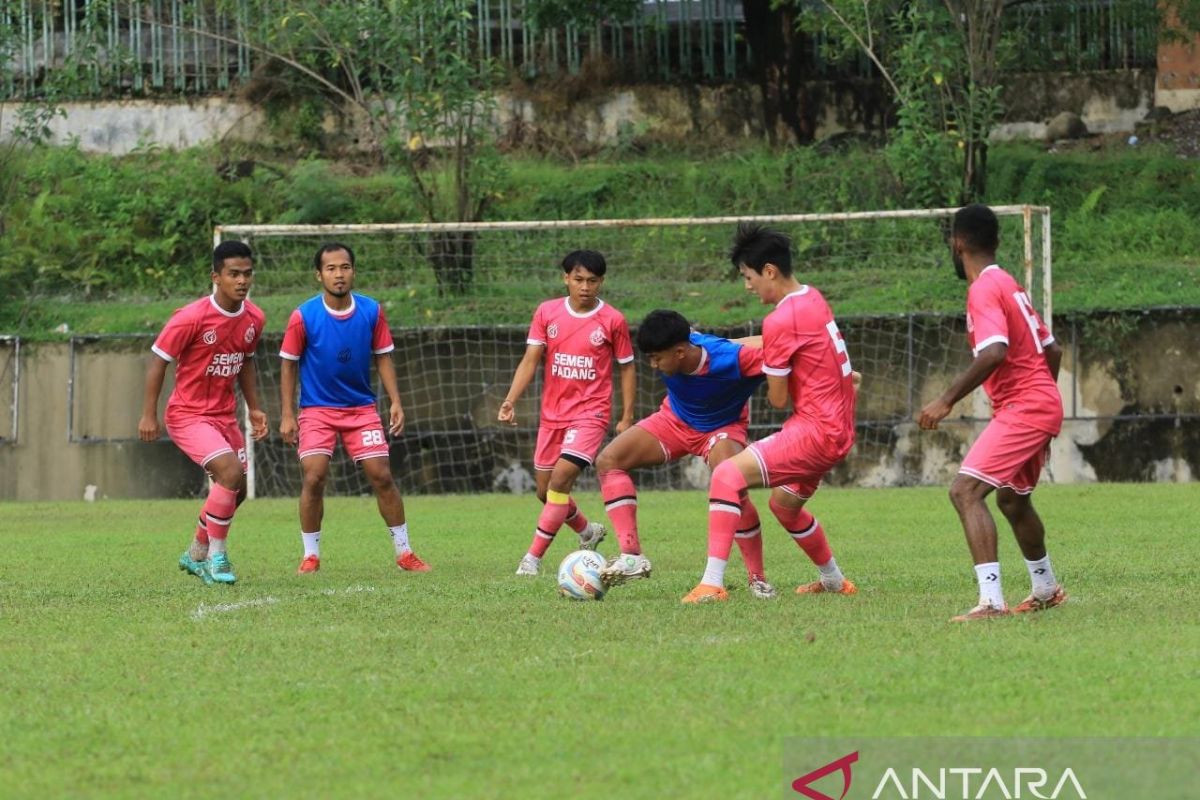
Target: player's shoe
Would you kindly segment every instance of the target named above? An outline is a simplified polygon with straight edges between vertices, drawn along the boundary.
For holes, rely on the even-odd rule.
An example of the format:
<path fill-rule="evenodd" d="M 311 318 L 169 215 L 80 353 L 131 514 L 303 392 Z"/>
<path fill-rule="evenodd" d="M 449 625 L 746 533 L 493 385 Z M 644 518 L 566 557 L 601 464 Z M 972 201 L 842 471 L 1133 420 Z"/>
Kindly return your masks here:
<path fill-rule="evenodd" d="M 828 587 L 820 580 L 811 583 L 799 585 L 794 592 L 797 594 L 812 594 L 829 593 L 847 595 L 853 595 L 857 593 L 857 587 L 848 579 L 843 578 L 842 585 L 840 588 L 836 589 Z"/>
<path fill-rule="evenodd" d="M 611 559 L 600 572 L 601 582 L 607 589 L 633 580 L 651 577 L 652 567 L 651 562 L 642 554 L 619 554 Z"/>
<path fill-rule="evenodd" d="M 755 597 L 759 599 L 773 599 L 777 597 L 778 593 L 775 587 L 767 581 L 764 576 L 758 574 L 754 574 L 749 576 L 748 584 L 750 593 Z"/>
<path fill-rule="evenodd" d="M 729 597 L 728 591 L 724 588 L 700 583 L 683 598 L 681 602 L 685 604 L 701 604 L 705 603 L 727 601 Z"/>
<path fill-rule="evenodd" d="M 1062 586 L 1058 584 L 1053 595 L 1046 599 L 1040 599 L 1032 594 L 1012 609 L 1012 612 L 1017 614 L 1030 613 L 1047 610 L 1054 607 L 1061 605 L 1066 602 L 1067 596 Z"/>
<path fill-rule="evenodd" d="M 537 576 L 540 571 L 540 560 L 527 553 L 521 560 L 518 566 L 515 574 L 518 576 Z"/>
<path fill-rule="evenodd" d="M 205 561 L 198 561 L 192 558 L 191 550 L 183 552 L 179 559 L 179 569 L 187 572 L 199 578 L 207 584 L 211 584 L 213 581 L 211 575 L 207 572 Z"/>
<path fill-rule="evenodd" d="M 297 570 L 297 574 L 309 574 L 317 572 L 320 568 L 320 558 L 316 555 L 306 555 Z"/>
<path fill-rule="evenodd" d="M 603 524 L 596 522 L 591 522 L 583 531 L 579 533 L 580 549 L 587 550 L 596 550 L 598 546 L 603 540 L 606 534 L 606 530 Z"/>
<path fill-rule="evenodd" d="M 997 607 L 989 604 L 981 603 L 964 613 L 953 617 L 950 622 L 967 622 L 979 620 L 1011 616 L 1012 612 L 1005 606 Z"/>
<path fill-rule="evenodd" d="M 211 577 L 211 581 L 218 583 L 231 584 L 236 583 L 236 577 L 233 571 L 232 565 L 226 554 L 222 552 L 210 553 L 209 557 L 204 566 L 206 572 Z"/>
<path fill-rule="evenodd" d="M 400 570 L 418 572 L 427 572 L 431 570 L 431 567 L 417 556 L 412 550 L 408 550 L 402 555 L 397 557 L 396 563 Z"/>

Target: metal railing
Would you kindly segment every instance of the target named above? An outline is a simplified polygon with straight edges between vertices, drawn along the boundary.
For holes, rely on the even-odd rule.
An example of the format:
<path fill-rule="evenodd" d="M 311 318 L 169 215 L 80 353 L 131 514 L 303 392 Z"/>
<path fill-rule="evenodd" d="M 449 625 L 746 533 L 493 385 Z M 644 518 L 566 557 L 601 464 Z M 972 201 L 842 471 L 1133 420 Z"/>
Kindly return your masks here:
<path fill-rule="evenodd" d="M 76 0 L 0 0 L 0 92 L 5 98 L 38 96 L 48 74 L 67 75 L 58 92 L 64 99 L 109 96 L 180 94 L 201 95 L 225 91 L 249 79 L 260 59 L 247 44 L 252 26 L 272 26 L 288 9 L 282 0 Z M 740 0 L 644 0 L 629 19 L 538 28 L 525 0 L 473 0 L 474 50 L 524 77 L 580 73 L 588 60 L 605 60 L 609 71 L 625 81 L 688 80 L 725 81 L 747 76 L 754 56 L 747 44 Z M 1154 0 L 1045 0 L 1013 7 L 1007 24 L 1021 55 L 1011 64 L 1014 71 L 1076 71 L 1154 66 L 1158 33 Z M 871 77 L 871 65 L 863 58 L 844 63 L 825 60 L 820 36 L 801 36 L 805 73 L 817 77 Z"/>

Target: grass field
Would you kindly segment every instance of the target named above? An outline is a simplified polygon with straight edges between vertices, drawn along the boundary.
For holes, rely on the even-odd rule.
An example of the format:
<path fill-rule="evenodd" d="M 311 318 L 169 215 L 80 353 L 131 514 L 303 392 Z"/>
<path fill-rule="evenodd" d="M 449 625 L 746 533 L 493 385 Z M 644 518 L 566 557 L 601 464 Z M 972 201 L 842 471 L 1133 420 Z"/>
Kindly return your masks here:
<path fill-rule="evenodd" d="M 825 490 L 813 502 L 845 570 L 861 587 L 858 597 L 796 597 L 789 590 L 814 572 L 774 523 L 764 523 L 768 575 L 786 593 L 769 603 L 748 596 L 737 555 L 730 568 L 731 603 L 698 608 L 679 605 L 703 569 L 705 504 L 701 493 L 644 493 L 641 505 L 643 543 L 656 568 L 653 579 L 615 589 L 603 603 L 573 603 L 556 598 L 552 576 L 521 580 L 512 574 L 535 519 L 534 500 L 510 496 L 414 497 L 407 502 L 415 546 L 435 568 L 430 574 L 401 574 L 391 565 L 390 543 L 369 499 L 339 499 L 328 502 L 321 573 L 300 579 L 294 501 L 255 501 L 243 507 L 233 527 L 231 554 L 240 579 L 236 586 L 207 588 L 174 568 L 199 503 L 183 501 L 0 505 L 0 794 L 6 797 L 638 797 L 779 797 L 785 737 L 829 735 L 1171 736 L 1200 734 L 1200 601 L 1195 587 L 1200 484 L 1049 486 L 1038 494 L 1057 571 L 1072 597 L 1067 606 L 1041 615 L 962 626 L 946 620 L 975 601 L 975 586 L 960 531 L 943 489 Z M 1013 603 L 1028 593 L 1028 577 L 1010 535 L 1000 538 L 1006 593 Z M 555 564 L 572 547 L 566 530 L 546 561 Z M 597 495 L 580 495 L 581 507 L 594 518 L 602 512 Z"/>

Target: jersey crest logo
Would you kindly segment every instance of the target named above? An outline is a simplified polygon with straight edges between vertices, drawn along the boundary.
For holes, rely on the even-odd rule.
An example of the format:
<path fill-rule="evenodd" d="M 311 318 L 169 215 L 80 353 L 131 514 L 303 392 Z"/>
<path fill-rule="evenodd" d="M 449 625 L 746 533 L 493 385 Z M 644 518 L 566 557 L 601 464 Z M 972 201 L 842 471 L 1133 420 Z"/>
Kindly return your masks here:
<path fill-rule="evenodd" d="M 337 361 L 340 363 L 348 363 L 351 359 L 351 351 L 349 348 L 345 348 L 340 350 L 337 356 Z"/>
<path fill-rule="evenodd" d="M 245 342 L 248 344 L 252 342 L 254 338 L 256 331 L 255 327 L 252 323 L 247 329 L 244 336 Z"/>
<path fill-rule="evenodd" d="M 553 323 L 548 326 L 547 331 L 547 336 L 552 339 L 557 337 L 558 333 L 558 328 L 556 324 Z"/>
<path fill-rule="evenodd" d="M 602 328 L 598 327 L 593 330 L 589 336 L 589 340 L 592 345 L 598 347 L 603 345 L 606 341 L 605 333 Z"/>
<path fill-rule="evenodd" d="M 202 341 L 207 345 L 212 345 L 216 343 L 217 339 L 217 335 L 215 330 L 204 331 L 202 337 Z"/>

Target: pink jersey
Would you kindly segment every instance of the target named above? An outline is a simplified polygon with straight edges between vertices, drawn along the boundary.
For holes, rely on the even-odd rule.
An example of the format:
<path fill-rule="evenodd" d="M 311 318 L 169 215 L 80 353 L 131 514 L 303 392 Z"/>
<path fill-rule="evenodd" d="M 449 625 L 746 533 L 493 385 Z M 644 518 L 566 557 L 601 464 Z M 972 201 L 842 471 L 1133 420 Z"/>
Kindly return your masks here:
<path fill-rule="evenodd" d="M 213 297 L 208 296 L 176 310 L 160 333 L 152 347 L 153 352 L 165 360 L 176 363 L 175 386 L 167 405 L 168 416 L 181 414 L 216 416 L 233 415 L 235 408 L 234 385 L 246 359 L 253 356 L 263 329 L 265 318 L 263 312 L 247 299 L 237 312 L 230 313 L 220 308 Z"/>
<path fill-rule="evenodd" d="M 785 428 L 801 423 L 816 426 L 840 454 L 848 452 L 855 439 L 854 415 L 856 399 L 851 375 L 852 369 L 844 341 L 828 304 L 818 290 L 806 285 L 782 299 L 763 321 L 763 371 L 767 376 L 786 377 L 794 411 L 784 424 Z"/>
<path fill-rule="evenodd" d="M 967 303 L 968 341 L 975 356 L 986 347 L 999 342 L 1008 345 L 1006 357 L 984 382 L 983 386 L 993 404 L 993 412 L 1010 411 L 1026 424 L 1051 434 L 1060 432 L 1063 413 L 1061 395 L 1044 356 L 1044 348 L 1055 340 L 1033 307 L 1027 294 L 1011 275 L 996 265 L 989 265 L 968 288 Z"/>
<path fill-rule="evenodd" d="M 544 302 L 535 311 L 526 343 L 545 346 L 541 425 L 558 427 L 586 420 L 601 420 L 605 425 L 610 421 L 612 392 L 612 362 L 629 363 L 634 357 L 628 326 L 622 314 L 601 300 L 593 310 L 582 314 L 570 309 L 568 297 Z"/>

